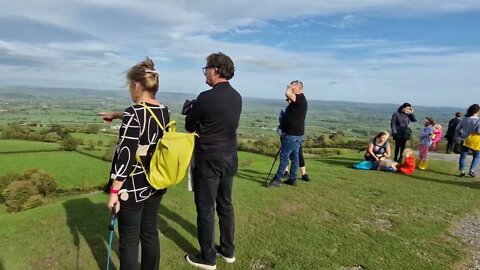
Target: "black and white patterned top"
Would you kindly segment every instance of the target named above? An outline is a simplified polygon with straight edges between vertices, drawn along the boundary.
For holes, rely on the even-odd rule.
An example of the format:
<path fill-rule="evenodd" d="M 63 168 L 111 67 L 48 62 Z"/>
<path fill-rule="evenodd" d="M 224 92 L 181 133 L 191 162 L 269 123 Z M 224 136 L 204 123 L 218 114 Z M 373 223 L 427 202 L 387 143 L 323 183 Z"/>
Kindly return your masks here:
<path fill-rule="evenodd" d="M 143 164 L 148 172 L 151 157 L 153 152 L 159 139 L 163 137 L 163 132 L 155 120 L 147 110 L 143 106 L 136 104 L 124 110 L 122 125 L 119 131 L 119 136 L 112 163 L 110 178 L 112 180 L 125 181 L 121 189 L 126 189 L 129 195 L 128 197 L 136 202 L 144 201 L 157 191 L 151 187 L 141 166 L 136 160 L 136 156 L 137 150 L 140 155 Z M 168 108 L 162 105 L 145 104 L 151 108 L 164 127 L 170 120 Z"/>

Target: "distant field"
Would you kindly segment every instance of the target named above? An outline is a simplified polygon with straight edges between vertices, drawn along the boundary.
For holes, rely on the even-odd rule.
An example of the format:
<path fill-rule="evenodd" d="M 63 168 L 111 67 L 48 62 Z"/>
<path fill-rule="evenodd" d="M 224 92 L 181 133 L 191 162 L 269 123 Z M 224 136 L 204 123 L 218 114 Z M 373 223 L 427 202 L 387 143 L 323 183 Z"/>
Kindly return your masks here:
<path fill-rule="evenodd" d="M 116 141 L 118 137 L 117 135 L 97 134 L 76 133 L 75 133 L 71 133 L 70 135 L 75 138 L 78 138 L 83 139 L 85 145 L 88 145 L 88 141 L 90 140 L 97 141 L 101 140 L 103 145 L 103 146 L 107 146 L 110 142 L 111 140 Z"/>
<path fill-rule="evenodd" d="M 100 158 L 101 158 L 106 154 L 107 148 L 108 147 L 96 147 L 94 148 L 96 149 L 92 150 L 87 147 L 83 146 L 79 146 L 77 149 L 77 151 Z"/>
<path fill-rule="evenodd" d="M 60 144 L 55 143 L 43 142 L 28 141 L 22 140 L 8 140 L 0 139 L 0 154 L 6 152 L 17 152 L 15 151 L 21 152 L 32 151 L 53 150 L 57 150 L 61 148 Z"/>
<path fill-rule="evenodd" d="M 58 183 L 60 189 L 68 189 L 76 187 L 85 187 L 98 186 L 104 183 L 108 180 L 110 167 L 109 163 L 74 152 L 61 151 L 63 152 L 30 153 L 10 154 L 0 155 L 0 174 L 4 174 L 8 172 L 22 172 L 30 168 L 38 168 L 52 174 Z"/>

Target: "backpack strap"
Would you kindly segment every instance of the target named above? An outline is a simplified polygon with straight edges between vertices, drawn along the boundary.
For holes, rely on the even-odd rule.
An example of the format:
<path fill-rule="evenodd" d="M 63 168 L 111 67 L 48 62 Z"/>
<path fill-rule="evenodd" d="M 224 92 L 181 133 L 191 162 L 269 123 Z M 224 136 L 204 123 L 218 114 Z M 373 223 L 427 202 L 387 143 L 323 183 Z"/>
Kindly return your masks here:
<path fill-rule="evenodd" d="M 139 104 L 145 108 L 145 109 L 149 111 L 152 116 L 157 123 L 158 125 L 164 133 L 167 132 L 167 127 L 169 132 L 176 132 L 176 121 L 173 120 L 171 121 L 164 127 L 155 114 L 149 106 L 148 106 L 143 102 L 142 102 Z"/>

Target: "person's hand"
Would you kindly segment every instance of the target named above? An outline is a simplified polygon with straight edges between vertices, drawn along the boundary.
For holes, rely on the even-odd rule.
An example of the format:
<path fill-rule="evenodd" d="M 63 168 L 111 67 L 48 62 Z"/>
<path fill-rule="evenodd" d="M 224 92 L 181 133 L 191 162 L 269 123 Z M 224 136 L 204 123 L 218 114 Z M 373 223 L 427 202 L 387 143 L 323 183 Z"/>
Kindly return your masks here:
<path fill-rule="evenodd" d="M 120 209 L 120 205 L 119 201 L 118 194 L 110 194 L 110 199 L 108 205 L 109 209 L 113 209 L 112 208 L 115 204 L 115 211 L 117 214 Z"/>
<path fill-rule="evenodd" d="M 112 123 L 110 122 L 116 118 L 115 116 L 115 112 L 101 112 L 97 114 L 103 119 L 105 124 L 107 124 Z"/>

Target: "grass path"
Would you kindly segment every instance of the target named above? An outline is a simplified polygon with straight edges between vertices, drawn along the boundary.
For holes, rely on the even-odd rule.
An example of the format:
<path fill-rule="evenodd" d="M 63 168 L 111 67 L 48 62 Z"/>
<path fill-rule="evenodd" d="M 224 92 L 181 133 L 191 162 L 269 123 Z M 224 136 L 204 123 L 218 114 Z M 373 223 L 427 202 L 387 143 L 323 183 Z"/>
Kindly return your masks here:
<path fill-rule="evenodd" d="M 339 269 L 343 266 L 362 266 L 366 269 L 449 269 L 462 263 L 468 256 L 459 239 L 450 233 L 452 225 L 466 215 L 478 209 L 480 196 L 480 183 L 455 177 L 456 167 L 454 163 L 432 160 L 430 170 L 417 172 L 412 176 L 374 171 L 357 171 L 349 167 L 361 157 L 358 153 L 348 152 L 346 156 L 314 159 L 307 160 L 308 171 L 313 181 L 309 183 L 302 182 L 296 187 L 283 186 L 278 188 L 268 189 L 261 186 L 274 158 L 247 153 L 240 153 L 240 170 L 234 184 L 234 201 L 236 212 L 236 228 L 237 262 L 230 266 L 219 260 L 217 269 Z M 0 260 L 4 269 L 104 269 L 106 256 L 108 212 L 105 205 L 108 197 L 100 193 L 65 198 L 46 206 L 15 214 L 0 213 L 0 245 L 2 249 Z M 158 218 L 161 235 L 162 269 L 190 269 L 182 258 L 185 253 L 194 251 L 199 247 L 196 238 L 196 216 L 192 193 L 187 191 L 186 181 L 165 194 Z M 113 259 L 118 266 L 116 253 Z"/>

